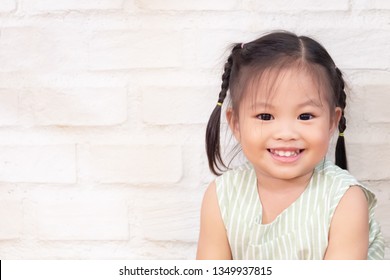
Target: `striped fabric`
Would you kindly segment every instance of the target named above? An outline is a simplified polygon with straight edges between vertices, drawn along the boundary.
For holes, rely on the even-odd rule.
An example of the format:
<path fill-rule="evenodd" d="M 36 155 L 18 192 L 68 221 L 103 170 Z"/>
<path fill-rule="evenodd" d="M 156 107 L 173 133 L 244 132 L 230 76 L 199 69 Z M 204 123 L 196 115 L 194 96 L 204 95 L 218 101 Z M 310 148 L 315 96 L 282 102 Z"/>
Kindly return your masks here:
<path fill-rule="evenodd" d="M 376 199 L 373 193 L 363 186 L 352 176 L 346 171 L 339 168 L 329 161 L 324 161 L 317 166 L 307 187 L 298 199 L 280 214 L 272 223 L 262 225 L 262 206 L 258 195 L 256 174 L 251 165 L 247 164 L 237 169 L 226 172 L 216 179 L 218 201 L 230 244 L 233 259 L 291 259 L 310 260 L 323 259 L 328 243 L 328 234 L 332 217 L 340 200 L 350 186 L 355 185 L 361 186 L 367 197 L 369 205 L 370 226 L 368 259 L 384 259 L 384 240 L 380 231 L 380 227 L 374 218 L 374 211 L 376 204 Z"/>

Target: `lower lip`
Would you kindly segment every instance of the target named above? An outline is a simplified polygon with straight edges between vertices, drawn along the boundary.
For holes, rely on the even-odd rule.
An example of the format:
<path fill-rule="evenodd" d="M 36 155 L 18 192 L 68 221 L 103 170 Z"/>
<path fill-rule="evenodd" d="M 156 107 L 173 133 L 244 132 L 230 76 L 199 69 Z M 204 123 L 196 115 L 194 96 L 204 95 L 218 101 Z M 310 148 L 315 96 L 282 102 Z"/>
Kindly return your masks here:
<path fill-rule="evenodd" d="M 272 158 L 277 161 L 283 163 L 292 163 L 298 160 L 301 156 L 304 151 L 301 151 L 300 153 L 294 156 L 287 157 L 283 156 L 279 156 L 270 152 L 269 152 Z"/>

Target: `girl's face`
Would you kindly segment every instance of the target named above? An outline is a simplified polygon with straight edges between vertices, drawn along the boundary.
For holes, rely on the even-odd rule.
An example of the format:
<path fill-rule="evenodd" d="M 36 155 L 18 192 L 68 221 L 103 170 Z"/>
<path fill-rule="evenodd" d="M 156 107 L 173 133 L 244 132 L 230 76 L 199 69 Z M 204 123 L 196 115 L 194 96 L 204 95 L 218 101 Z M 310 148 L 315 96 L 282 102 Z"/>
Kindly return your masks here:
<path fill-rule="evenodd" d="M 228 110 L 227 115 L 228 122 L 246 157 L 253 165 L 258 176 L 268 176 L 276 179 L 291 180 L 311 175 L 315 166 L 324 158 L 327 152 L 330 140 L 339 120 L 341 113 L 341 108 L 330 109 L 324 90 L 319 88 L 319 84 L 305 71 L 293 68 L 284 70 L 278 74 L 271 90 L 267 84 L 267 79 L 263 76 L 256 88 L 252 87 L 240 104 L 238 114 L 233 114 L 232 110 Z"/>

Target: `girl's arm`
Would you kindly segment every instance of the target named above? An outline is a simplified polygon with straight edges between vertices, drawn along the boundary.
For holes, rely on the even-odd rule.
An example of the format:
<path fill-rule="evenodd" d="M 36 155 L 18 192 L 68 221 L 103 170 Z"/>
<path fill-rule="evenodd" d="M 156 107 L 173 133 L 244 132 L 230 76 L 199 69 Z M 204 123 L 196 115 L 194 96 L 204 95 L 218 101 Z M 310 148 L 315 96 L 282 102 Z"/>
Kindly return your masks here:
<path fill-rule="evenodd" d="M 362 189 L 357 186 L 352 186 L 345 193 L 336 209 L 331 223 L 329 235 L 329 244 L 324 259 L 343 259 L 354 260 L 359 259 L 363 260 L 367 259 L 368 253 L 369 226 L 368 207 L 367 199 Z"/>
<path fill-rule="evenodd" d="M 196 259 L 232 259 L 230 248 L 227 237 L 226 232 L 221 215 L 218 203 L 216 191 L 216 186 L 215 182 L 212 182 L 207 189 L 204 196 L 202 205 L 201 214 L 200 233 Z"/>

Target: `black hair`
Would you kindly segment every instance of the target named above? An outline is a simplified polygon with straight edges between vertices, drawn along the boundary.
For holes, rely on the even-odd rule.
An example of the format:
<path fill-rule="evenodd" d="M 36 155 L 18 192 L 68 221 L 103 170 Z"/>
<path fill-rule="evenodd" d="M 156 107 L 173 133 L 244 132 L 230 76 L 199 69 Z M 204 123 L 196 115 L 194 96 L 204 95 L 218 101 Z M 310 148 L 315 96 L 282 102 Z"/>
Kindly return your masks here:
<path fill-rule="evenodd" d="M 229 92 L 233 113 L 237 112 L 238 107 L 245 91 L 240 85 L 245 85 L 247 81 L 255 75 L 270 69 L 274 69 L 278 66 L 290 66 L 298 63 L 307 67 L 319 73 L 326 73 L 321 75 L 328 87 L 330 92 L 327 97 L 331 108 L 340 107 L 342 111 L 340 120 L 338 125 L 339 135 L 336 146 L 336 165 L 347 170 L 347 162 L 344 137 L 344 132 L 346 128 L 346 120 L 344 114 L 344 110 L 346 106 L 346 101 L 345 84 L 342 73 L 336 66 L 334 62 L 324 47 L 312 38 L 305 36 L 298 36 L 293 33 L 285 31 L 278 31 L 263 36 L 251 42 L 245 44 L 239 43 L 233 45 L 231 52 L 224 66 L 224 71 L 222 77 L 222 82 L 217 104 L 212 113 L 208 122 L 206 130 L 206 149 L 209 167 L 212 172 L 216 175 L 220 175 L 223 170 L 228 168 L 222 159 L 220 145 L 220 129 L 222 106 Z"/>

